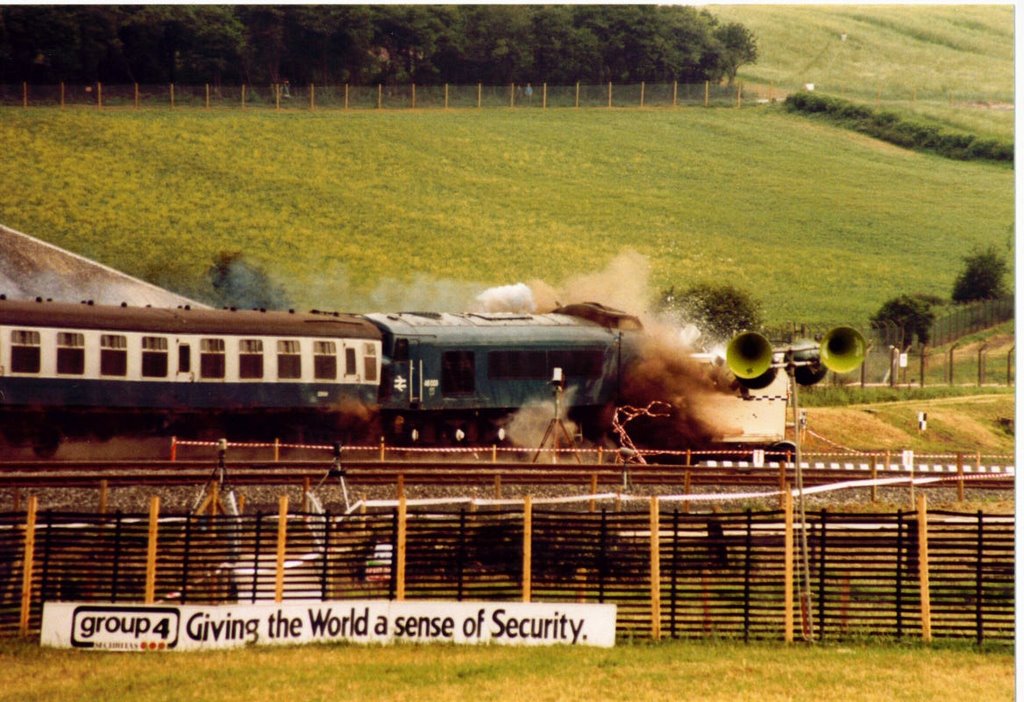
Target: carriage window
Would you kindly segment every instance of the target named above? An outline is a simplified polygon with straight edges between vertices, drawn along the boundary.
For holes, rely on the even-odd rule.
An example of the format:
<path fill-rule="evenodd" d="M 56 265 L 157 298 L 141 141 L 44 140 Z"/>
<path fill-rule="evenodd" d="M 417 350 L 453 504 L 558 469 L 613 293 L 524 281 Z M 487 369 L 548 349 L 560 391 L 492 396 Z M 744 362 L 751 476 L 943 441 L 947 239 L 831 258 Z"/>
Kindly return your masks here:
<path fill-rule="evenodd" d="M 203 378 L 225 378 L 225 344 L 223 339 L 200 339 L 200 376 Z"/>
<path fill-rule="evenodd" d="M 190 345 L 186 344 L 180 344 L 178 347 L 178 373 L 191 373 L 191 358 Z"/>
<path fill-rule="evenodd" d="M 103 334 L 101 338 L 101 375 L 110 376 L 125 376 L 127 372 L 127 344 L 126 337 L 121 335 Z"/>
<path fill-rule="evenodd" d="M 277 343 L 277 374 L 279 379 L 296 379 L 301 378 L 301 365 L 300 344 L 298 340 L 279 340 Z"/>
<path fill-rule="evenodd" d="M 11 371 L 17 373 L 40 373 L 40 336 L 39 332 L 23 330 L 13 330 L 11 334 Z"/>
<path fill-rule="evenodd" d="M 357 360 L 356 349 L 352 348 L 345 348 L 345 375 L 350 376 L 356 375 L 357 371 Z"/>
<path fill-rule="evenodd" d="M 376 346 L 370 343 L 366 343 L 364 349 L 364 380 L 371 382 L 377 382 L 377 367 Z"/>
<path fill-rule="evenodd" d="M 441 389 L 442 395 L 452 395 L 473 393 L 475 389 L 475 372 L 474 353 L 465 351 L 449 351 L 442 354 Z"/>
<path fill-rule="evenodd" d="M 160 337 L 142 337 L 142 376 L 152 378 L 163 378 L 167 376 L 168 370 L 168 342 L 166 338 Z"/>
<path fill-rule="evenodd" d="M 314 375 L 316 379 L 325 379 L 334 380 L 337 376 L 337 365 L 336 346 L 334 341 L 318 341 L 314 343 Z"/>
<path fill-rule="evenodd" d="M 243 379 L 259 379 L 263 377 L 264 373 L 263 344 L 261 340 L 255 339 L 243 339 L 239 341 L 239 377 Z"/>
<path fill-rule="evenodd" d="M 80 333 L 57 332 L 57 374 L 82 375 L 84 371 L 85 350 L 84 345 L 84 335 Z"/>

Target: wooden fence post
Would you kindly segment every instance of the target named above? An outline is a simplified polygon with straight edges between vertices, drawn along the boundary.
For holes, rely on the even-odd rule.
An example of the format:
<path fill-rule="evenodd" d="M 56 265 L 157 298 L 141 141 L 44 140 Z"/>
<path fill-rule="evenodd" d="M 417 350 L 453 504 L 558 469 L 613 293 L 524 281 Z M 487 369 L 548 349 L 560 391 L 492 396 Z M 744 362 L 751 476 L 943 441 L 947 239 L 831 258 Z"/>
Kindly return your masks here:
<path fill-rule="evenodd" d="M 482 83 L 478 83 L 477 88 L 477 107 L 479 110 L 482 106 Z"/>
<path fill-rule="evenodd" d="M 97 82 L 96 87 L 97 85 L 97 109 L 102 110 L 103 106 L 102 99 L 102 83 Z"/>
<path fill-rule="evenodd" d="M 169 88 L 170 104 L 170 108 L 173 110 L 175 107 L 175 88 L 173 83 L 170 83 Z"/>
<path fill-rule="evenodd" d="M 288 494 L 282 494 L 279 498 L 279 508 L 276 553 L 275 582 L 275 602 L 279 603 L 283 601 L 284 589 L 284 569 L 287 539 Z"/>
<path fill-rule="evenodd" d="M 349 85 L 347 82 L 344 86 L 344 105 L 343 109 L 348 110 L 349 108 Z"/>
<path fill-rule="evenodd" d="M 156 579 L 160 497 L 155 495 L 150 498 L 148 541 L 147 545 L 146 574 L 144 598 L 145 604 L 152 604 L 155 600 L 155 589 Z"/>
<path fill-rule="evenodd" d="M 66 91 L 65 84 L 62 80 L 60 83 L 60 108 L 63 110 L 65 107 L 65 101 Z"/>
<path fill-rule="evenodd" d="M 382 109 L 382 100 L 383 96 L 382 89 L 382 84 L 378 84 L 377 107 L 378 110 Z"/>
<path fill-rule="evenodd" d="M 710 85 L 709 81 L 705 81 L 705 87 L 704 104 L 705 108 L 709 106 L 710 89 Z"/>
<path fill-rule="evenodd" d="M 791 493 L 787 492 L 784 495 L 784 516 L 785 520 L 784 541 L 784 617 L 783 621 L 784 631 L 784 642 L 793 644 L 794 638 L 794 618 L 793 614 L 794 594 L 793 586 L 794 568 L 794 534 L 793 511 L 793 501 Z"/>
<path fill-rule="evenodd" d="M 205 109 L 210 110 L 210 86 L 207 82 L 205 85 Z"/>
<path fill-rule="evenodd" d="M 964 502 L 964 457 L 962 453 L 957 453 L 957 462 L 956 466 L 957 470 L 957 488 L 958 502 Z"/>
<path fill-rule="evenodd" d="M 21 606 L 20 613 L 19 632 L 21 636 L 27 636 L 29 632 L 29 626 L 33 587 L 32 589 L 35 537 L 38 503 L 37 497 L 33 495 L 28 500 L 23 549 L 22 574 Z"/>
<path fill-rule="evenodd" d="M 446 82 L 444 85 L 444 109 L 448 110 L 449 106 L 449 86 Z"/>
<path fill-rule="evenodd" d="M 580 105 L 580 82 L 578 81 L 576 82 L 575 99 L 575 108 L 579 109 Z"/>
<path fill-rule="evenodd" d="M 23 104 L 23 108 L 27 108 L 29 104 L 28 93 L 28 82 L 24 80 L 22 86 L 23 88 L 22 92 Z"/>
<path fill-rule="evenodd" d="M 645 81 L 641 81 L 640 92 L 640 106 L 642 109 L 645 105 Z"/>
<path fill-rule="evenodd" d="M 650 513 L 649 517 L 650 531 L 650 594 L 651 616 L 651 638 L 656 641 L 661 639 L 661 588 L 660 565 L 660 533 L 659 500 L 658 496 L 654 495 L 650 497 Z"/>
<path fill-rule="evenodd" d="M 309 95 L 310 103 L 309 107 L 310 111 L 316 111 L 315 98 L 315 84 L 311 82 L 309 85 Z"/>
<path fill-rule="evenodd" d="M 608 107 L 611 108 L 613 103 L 612 90 L 612 83 L 613 82 L 609 81 L 608 86 Z"/>
<path fill-rule="evenodd" d="M 411 108 L 414 109 L 416 108 L 416 87 L 415 83 L 411 83 Z"/>
<path fill-rule="evenodd" d="M 395 599 L 402 602 L 405 598 L 406 581 L 405 583 L 406 568 L 407 514 L 407 505 L 404 490 L 398 500 L 398 519 L 396 540 L 397 544 L 397 550 L 395 562 Z"/>
<path fill-rule="evenodd" d="M 920 598 L 920 608 L 922 639 L 925 643 L 930 643 L 932 639 L 931 618 L 930 587 L 927 518 L 927 495 L 921 494 L 918 499 L 917 509 L 918 513 L 918 531 Z"/>
<path fill-rule="evenodd" d="M 545 81 L 542 86 L 542 108 L 545 109 L 547 108 L 547 84 Z"/>
<path fill-rule="evenodd" d="M 673 91 L 672 106 L 677 108 L 678 104 L 678 81 L 673 81 Z"/>
<path fill-rule="evenodd" d="M 522 574 L 522 598 L 523 602 L 530 602 L 532 598 L 532 498 L 529 494 L 524 497 L 523 532 L 523 551 Z"/>

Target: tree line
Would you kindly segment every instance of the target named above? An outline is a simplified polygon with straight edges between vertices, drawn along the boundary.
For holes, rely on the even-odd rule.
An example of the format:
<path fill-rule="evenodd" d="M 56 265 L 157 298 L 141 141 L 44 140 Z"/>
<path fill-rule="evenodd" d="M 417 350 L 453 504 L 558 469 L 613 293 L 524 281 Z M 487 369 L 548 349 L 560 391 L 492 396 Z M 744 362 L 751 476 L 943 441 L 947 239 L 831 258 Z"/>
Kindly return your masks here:
<path fill-rule="evenodd" d="M 45 6 L 17 5 L 0 8 L 0 82 L 46 84 L 65 82 L 220 84 L 263 83 L 324 84 L 457 84 L 653 82 L 733 82 L 739 67 L 757 60 L 755 35 L 740 23 L 721 23 L 707 10 L 677 6 L 631 5 L 370 5 L 243 5 Z"/>

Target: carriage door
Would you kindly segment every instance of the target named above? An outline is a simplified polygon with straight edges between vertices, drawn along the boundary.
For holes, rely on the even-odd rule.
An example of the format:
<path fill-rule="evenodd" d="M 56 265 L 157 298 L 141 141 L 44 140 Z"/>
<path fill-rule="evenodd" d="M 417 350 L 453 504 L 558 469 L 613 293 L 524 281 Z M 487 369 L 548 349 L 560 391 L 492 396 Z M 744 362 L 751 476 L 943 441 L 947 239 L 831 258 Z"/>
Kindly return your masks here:
<path fill-rule="evenodd" d="M 176 346 L 176 357 L 174 361 L 175 366 L 175 380 L 179 382 L 190 382 L 194 380 L 195 376 L 195 371 L 191 351 L 192 347 L 189 342 L 185 342 L 178 340 Z"/>

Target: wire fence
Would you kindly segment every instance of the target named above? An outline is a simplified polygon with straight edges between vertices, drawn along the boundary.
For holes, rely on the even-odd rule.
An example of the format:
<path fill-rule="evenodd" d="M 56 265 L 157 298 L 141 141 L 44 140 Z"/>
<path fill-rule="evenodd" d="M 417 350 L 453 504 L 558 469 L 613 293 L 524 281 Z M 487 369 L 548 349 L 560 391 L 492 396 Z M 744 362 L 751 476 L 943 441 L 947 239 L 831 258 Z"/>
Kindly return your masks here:
<path fill-rule="evenodd" d="M 0 636 L 38 632 L 43 601 L 194 604 L 356 599 L 485 601 L 592 602 L 617 604 L 619 637 L 656 638 L 718 637 L 789 641 L 799 634 L 827 641 L 878 635 L 890 638 L 1012 640 L 1014 633 L 1014 516 L 927 511 L 924 499 L 916 511 L 881 514 L 835 514 L 824 509 L 807 515 L 809 581 L 801 580 L 795 537 L 801 529 L 790 504 L 784 510 L 689 514 L 651 497 L 648 510 L 583 512 L 564 506 L 483 509 L 408 508 L 402 499 L 390 508 L 358 514 L 290 513 L 285 499 L 277 512 L 239 516 L 159 515 L 158 507 L 147 514 L 94 515 L 28 511 L 0 513 Z"/>
<path fill-rule="evenodd" d="M 104 109 L 262 109 L 287 110 L 462 109 L 504 108 L 525 109 L 714 106 L 740 107 L 745 104 L 773 102 L 786 96 L 772 85 L 693 83 L 669 83 L 549 85 L 545 84 L 469 85 L 385 85 L 316 85 L 294 86 L 283 83 L 264 85 L 131 85 L 79 84 L 36 85 L 27 83 L 0 85 L 0 105 L 30 107 L 50 106 Z"/>

